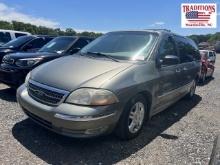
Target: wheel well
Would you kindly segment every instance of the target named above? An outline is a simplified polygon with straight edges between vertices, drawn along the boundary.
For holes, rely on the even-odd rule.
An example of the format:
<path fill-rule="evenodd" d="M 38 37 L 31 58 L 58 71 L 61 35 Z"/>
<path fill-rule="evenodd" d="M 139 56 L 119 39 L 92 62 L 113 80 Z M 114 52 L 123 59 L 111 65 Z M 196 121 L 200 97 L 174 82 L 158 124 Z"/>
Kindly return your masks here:
<path fill-rule="evenodd" d="M 150 116 L 150 111 L 152 103 L 152 96 L 150 92 L 146 91 L 142 91 L 142 92 L 137 93 L 140 94 L 146 99 L 147 103 L 148 115 L 148 119 L 150 117 L 149 114 Z"/>

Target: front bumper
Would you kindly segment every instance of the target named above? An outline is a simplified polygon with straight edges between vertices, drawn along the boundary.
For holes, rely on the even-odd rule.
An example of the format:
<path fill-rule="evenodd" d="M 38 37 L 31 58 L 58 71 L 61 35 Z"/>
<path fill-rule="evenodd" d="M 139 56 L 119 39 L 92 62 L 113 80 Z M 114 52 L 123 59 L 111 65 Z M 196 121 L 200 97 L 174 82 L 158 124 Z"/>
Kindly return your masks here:
<path fill-rule="evenodd" d="M 29 71 L 30 70 L 24 70 L 26 71 L 15 69 L 9 68 L 5 68 L 1 67 L 0 70 L 0 82 L 4 83 L 10 86 L 17 86 L 17 87 L 21 85 L 21 84 L 25 82 L 24 81 L 26 76 Z"/>
<path fill-rule="evenodd" d="M 17 99 L 23 110 L 29 117 L 39 124 L 43 126 L 48 129 L 60 134 L 73 137 L 92 137 L 111 132 L 113 130 L 119 119 L 120 113 L 120 105 L 116 104 L 108 106 L 91 107 L 85 106 L 81 106 L 63 103 L 55 107 L 50 106 L 42 104 L 31 98 L 28 94 L 27 88 L 23 85 L 17 89 Z"/>

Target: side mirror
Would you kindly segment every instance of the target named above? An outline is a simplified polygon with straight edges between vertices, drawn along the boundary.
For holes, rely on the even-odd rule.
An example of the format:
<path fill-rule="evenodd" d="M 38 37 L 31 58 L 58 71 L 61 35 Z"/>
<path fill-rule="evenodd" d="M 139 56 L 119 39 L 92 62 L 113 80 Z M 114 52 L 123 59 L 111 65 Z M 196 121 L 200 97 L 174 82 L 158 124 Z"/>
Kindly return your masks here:
<path fill-rule="evenodd" d="M 180 63 L 180 58 L 178 56 L 172 55 L 166 55 L 164 58 L 159 60 L 161 66 L 162 64 L 162 66 L 165 65 L 163 66 L 171 65 L 175 65 Z"/>
<path fill-rule="evenodd" d="M 79 47 L 75 48 L 74 48 L 69 51 L 70 54 L 73 54 L 78 52 L 81 48 L 77 48 Z"/>

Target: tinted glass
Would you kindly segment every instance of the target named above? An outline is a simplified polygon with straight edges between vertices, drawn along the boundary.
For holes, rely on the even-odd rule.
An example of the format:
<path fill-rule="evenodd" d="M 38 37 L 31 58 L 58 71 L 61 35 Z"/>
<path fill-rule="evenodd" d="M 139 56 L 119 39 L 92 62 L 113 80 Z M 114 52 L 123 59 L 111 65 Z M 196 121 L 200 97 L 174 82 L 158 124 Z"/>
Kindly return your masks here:
<path fill-rule="evenodd" d="M 79 39 L 74 45 L 73 47 L 76 48 L 82 48 L 89 43 L 89 42 L 83 39 Z"/>
<path fill-rule="evenodd" d="M 9 42 L 11 39 L 10 33 L 8 32 L 0 32 L 0 44 L 3 44 Z"/>
<path fill-rule="evenodd" d="M 21 36 L 27 35 L 28 34 L 20 33 L 15 33 L 15 37 L 17 38 Z"/>
<path fill-rule="evenodd" d="M 42 52 L 52 52 L 59 53 L 59 54 L 64 52 L 65 51 L 71 46 L 74 41 L 75 41 L 76 37 L 58 37 L 52 40 L 42 47 L 39 51 Z"/>
<path fill-rule="evenodd" d="M 37 38 L 33 40 L 26 44 L 28 45 L 24 46 L 24 50 L 26 46 L 27 49 L 33 49 L 40 48 L 45 45 L 45 44 L 49 41 L 44 38 Z"/>
<path fill-rule="evenodd" d="M 98 38 L 86 46 L 81 50 L 81 53 L 85 54 L 88 52 L 93 52 L 105 54 L 119 59 L 134 60 L 145 60 L 145 59 L 149 54 L 156 40 L 157 36 L 157 35 L 153 33 L 143 32 L 112 32 L 104 35 Z"/>
<path fill-rule="evenodd" d="M 17 38 L 13 40 L 12 40 L 9 42 L 1 46 L 12 48 L 20 47 L 21 46 L 35 37 L 31 36 L 22 36 Z"/>
<path fill-rule="evenodd" d="M 209 57 L 213 57 L 214 56 L 212 52 L 209 52 Z"/>
<path fill-rule="evenodd" d="M 159 55 L 160 59 L 162 59 L 167 55 L 176 55 L 177 57 L 177 54 L 174 41 L 173 40 L 171 37 L 166 38 L 168 39 L 163 40 L 160 46 L 159 51 Z"/>
<path fill-rule="evenodd" d="M 194 42 L 186 38 L 177 36 L 176 35 L 175 39 L 177 43 L 178 48 L 180 56 L 180 59 L 182 63 L 194 61 L 192 60 L 199 60 L 200 58 L 199 52 L 197 47 Z"/>

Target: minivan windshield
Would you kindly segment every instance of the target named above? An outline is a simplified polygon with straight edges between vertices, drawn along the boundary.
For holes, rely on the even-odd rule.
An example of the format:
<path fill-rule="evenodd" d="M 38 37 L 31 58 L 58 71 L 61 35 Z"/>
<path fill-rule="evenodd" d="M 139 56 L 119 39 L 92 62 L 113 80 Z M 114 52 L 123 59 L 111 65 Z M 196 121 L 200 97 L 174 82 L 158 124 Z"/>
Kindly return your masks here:
<path fill-rule="evenodd" d="M 76 37 L 58 37 L 54 39 L 49 42 L 40 49 L 39 52 L 48 52 L 61 54 L 62 53 L 68 49 L 76 39 Z"/>
<path fill-rule="evenodd" d="M 125 60 L 144 60 L 148 57 L 157 37 L 157 34 L 155 33 L 146 32 L 142 31 L 130 31 L 126 32 L 111 32 L 104 35 L 98 38 L 83 48 L 80 52 L 82 54 L 96 54 L 96 56 L 100 55 L 107 55 L 110 57 Z"/>
<path fill-rule="evenodd" d="M 17 38 L 13 40 L 12 40 L 7 43 L 1 46 L 3 47 L 12 48 L 16 48 L 21 46 L 35 37 L 32 36 L 22 36 Z"/>

